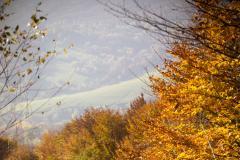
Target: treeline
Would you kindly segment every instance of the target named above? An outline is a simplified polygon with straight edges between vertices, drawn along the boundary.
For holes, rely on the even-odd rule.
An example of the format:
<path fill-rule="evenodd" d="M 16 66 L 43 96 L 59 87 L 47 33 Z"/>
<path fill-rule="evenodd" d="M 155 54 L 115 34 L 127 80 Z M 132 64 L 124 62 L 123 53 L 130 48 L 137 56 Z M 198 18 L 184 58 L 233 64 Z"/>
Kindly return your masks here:
<path fill-rule="evenodd" d="M 219 159 L 220 160 L 236 160 L 240 159 L 240 59 L 240 2 L 236 0 L 197 0 L 191 1 L 185 0 L 188 4 L 193 6 L 196 12 L 192 16 L 192 23 L 188 28 L 184 28 L 177 24 L 170 22 L 163 24 L 173 28 L 169 34 L 174 40 L 170 48 L 167 52 L 172 55 L 173 59 L 165 59 L 163 69 L 156 65 L 156 69 L 160 73 L 149 77 L 152 90 L 156 97 L 154 101 L 150 103 L 146 103 L 142 95 L 134 101 L 128 111 L 123 114 L 113 110 L 100 108 L 87 110 L 83 115 L 67 124 L 60 132 L 49 132 L 44 135 L 41 142 L 35 149 L 35 155 L 41 160 L 92 160 L 107 160 L 111 159 L 124 160 L 137 160 L 141 159 L 150 160 L 188 159 L 201 160 Z M 140 21 L 148 21 L 153 28 L 161 30 L 161 24 L 148 17 L 145 19 L 135 16 Z M 152 15 L 158 18 L 160 17 L 152 12 L 147 12 Z M 126 15 L 131 19 L 131 12 L 126 12 Z"/>
<path fill-rule="evenodd" d="M 131 106 L 132 106 L 126 114 L 121 114 L 117 111 L 105 108 L 93 108 L 86 110 L 84 114 L 78 118 L 74 119 L 69 123 L 59 132 L 46 133 L 43 137 L 40 145 L 36 147 L 36 153 L 40 160 L 50 159 L 59 160 L 71 160 L 75 159 L 84 160 L 107 160 L 114 159 L 116 151 L 119 146 L 120 142 L 129 135 L 128 129 L 128 120 L 130 120 L 133 115 L 132 115 L 137 109 L 142 107 L 144 103 L 143 97 L 140 97 L 134 101 Z"/>
<path fill-rule="evenodd" d="M 105 160 L 114 159 L 117 150 L 120 144 L 129 134 L 128 130 L 129 122 L 146 103 L 144 99 L 143 94 L 137 98 L 131 103 L 130 107 L 126 113 L 119 113 L 118 111 L 106 108 L 90 108 L 85 111 L 83 115 L 78 118 L 71 120 L 71 122 L 67 123 L 62 130 L 58 131 L 50 131 L 44 134 L 41 139 L 41 143 L 34 147 L 23 145 L 18 144 L 17 141 L 2 137 L 0 140 L 0 159 L 13 160 L 92 160 Z"/>

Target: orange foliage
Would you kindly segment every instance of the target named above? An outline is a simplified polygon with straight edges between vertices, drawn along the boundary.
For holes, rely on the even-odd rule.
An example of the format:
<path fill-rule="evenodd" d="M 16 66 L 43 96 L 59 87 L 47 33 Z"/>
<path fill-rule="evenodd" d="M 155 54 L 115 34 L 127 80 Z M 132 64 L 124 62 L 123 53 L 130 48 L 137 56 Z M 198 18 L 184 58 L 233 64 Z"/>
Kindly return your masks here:
<path fill-rule="evenodd" d="M 235 1 L 221 4 L 222 1 L 209 0 L 210 6 L 204 3 L 206 1 L 196 0 L 195 5 L 206 12 L 199 11 L 193 16 L 198 20 L 192 28 L 190 28 L 196 37 L 197 42 L 193 42 L 183 41 L 174 43 L 168 52 L 177 58 L 174 60 L 165 60 L 165 71 L 159 70 L 160 77 L 154 76 L 150 77 L 152 89 L 157 97 L 155 103 L 146 105 L 140 110 L 129 124 L 128 128 L 129 136 L 123 141 L 116 154 L 116 159 L 218 159 L 240 159 L 240 132 L 239 128 L 240 108 L 239 80 L 240 76 L 239 43 L 240 27 L 236 26 L 235 22 L 235 18 L 232 12 L 240 13 L 240 3 Z M 223 25 L 223 21 L 228 24 Z"/>
<path fill-rule="evenodd" d="M 111 159 L 115 153 L 116 146 L 122 139 L 126 134 L 125 121 L 122 115 L 115 111 L 108 109 L 101 109 L 103 108 L 95 109 L 92 108 L 86 111 L 82 116 L 78 118 L 73 120 L 64 127 L 63 130 L 58 133 L 52 134 L 54 133 L 46 134 L 43 138 L 41 144 L 37 147 L 36 151 L 38 155 L 40 160 L 51 159 L 57 160 L 84 159 L 92 159 L 96 160 Z"/>

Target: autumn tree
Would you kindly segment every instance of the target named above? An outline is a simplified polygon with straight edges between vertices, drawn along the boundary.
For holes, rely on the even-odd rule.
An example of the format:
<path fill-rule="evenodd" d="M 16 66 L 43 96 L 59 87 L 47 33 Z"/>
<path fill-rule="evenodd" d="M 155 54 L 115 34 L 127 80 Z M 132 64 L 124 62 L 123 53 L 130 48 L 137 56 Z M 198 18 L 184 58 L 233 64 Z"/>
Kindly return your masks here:
<path fill-rule="evenodd" d="M 126 115 L 125 113 L 126 117 L 127 121 L 128 120 L 134 115 L 135 115 L 138 110 L 146 104 L 146 99 L 145 101 L 144 96 L 142 92 L 141 95 L 133 100 L 130 104 L 129 110 L 128 108 Z"/>
<path fill-rule="evenodd" d="M 0 137 L 0 159 L 6 159 L 13 151 L 15 147 L 16 149 L 16 142 L 12 141 L 9 139 L 5 137 Z"/>
<path fill-rule="evenodd" d="M 57 135 L 59 134 L 52 131 L 46 133 L 41 137 L 41 141 L 40 145 L 38 145 L 35 152 L 36 152 L 37 156 L 40 160 L 43 159 L 50 160 L 54 160 L 61 159 L 62 156 L 62 159 L 67 159 L 62 155 L 64 154 L 63 149 L 63 145 L 62 147 L 63 140 L 59 138 L 61 137 Z"/>
<path fill-rule="evenodd" d="M 25 145 L 18 144 L 17 141 L 6 137 L 0 137 L 0 159 L 3 160 L 37 160 L 37 158 L 33 151 L 29 146 Z"/>
<path fill-rule="evenodd" d="M 78 118 L 74 119 L 69 123 L 60 131 L 54 135 L 55 134 L 50 133 L 45 135 L 42 140 L 41 144 L 37 147 L 36 152 L 40 159 L 71 160 L 75 159 L 88 160 L 105 160 L 113 159 L 117 145 L 123 138 L 126 134 L 125 121 L 122 115 L 116 111 L 108 109 L 98 108 L 96 109 L 92 108 L 87 110 L 83 115 Z"/>
<path fill-rule="evenodd" d="M 195 0 L 191 1 L 185 0 L 186 4 L 192 7 L 194 13 L 189 24 L 184 26 L 168 19 L 142 6 L 138 1 L 134 1 L 137 7 L 141 9 L 144 14 L 140 14 L 125 7 L 112 3 L 104 4 L 117 16 L 123 16 L 135 21 L 136 26 L 156 35 L 154 36 L 167 36 L 171 39 L 170 48 L 167 52 L 172 55 L 173 59 L 165 59 L 164 63 L 165 65 L 164 69 L 156 67 L 160 76 L 150 76 L 151 86 L 157 98 L 152 107 L 146 105 L 140 115 L 134 118 L 134 125 L 130 125 L 130 134 L 128 138 L 125 138 L 117 152 L 116 158 L 119 159 L 239 159 L 240 140 L 239 117 L 240 113 L 239 102 L 239 66 L 239 41 L 240 29 L 239 25 L 240 11 L 240 5 L 239 1 L 233 0 L 229 1 L 217 0 Z"/>
<path fill-rule="evenodd" d="M 29 106 L 38 93 L 30 90 L 34 85 L 40 78 L 41 73 L 42 73 L 45 66 L 48 62 L 50 57 L 52 57 L 56 53 L 55 49 L 47 51 L 38 46 L 38 40 L 46 36 L 47 32 L 45 28 L 40 24 L 47 19 L 42 14 L 39 8 L 41 4 L 40 2 L 31 17 L 27 28 L 21 28 L 21 26 L 17 25 L 16 26 L 8 25 L 8 18 L 12 15 L 5 10 L 12 1 L 10 0 L 5 0 L 0 2 L 0 71 L 0 135 L 4 134 L 6 131 L 20 123 L 24 120 L 31 116 L 36 110 L 32 110 Z M 17 105 L 21 102 L 22 105 Z"/>

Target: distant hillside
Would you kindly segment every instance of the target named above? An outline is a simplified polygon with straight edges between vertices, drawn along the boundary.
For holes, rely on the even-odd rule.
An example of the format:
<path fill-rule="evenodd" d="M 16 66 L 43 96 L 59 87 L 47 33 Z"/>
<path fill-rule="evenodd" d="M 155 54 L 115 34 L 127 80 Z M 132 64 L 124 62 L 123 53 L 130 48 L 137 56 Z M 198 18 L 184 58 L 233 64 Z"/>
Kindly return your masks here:
<path fill-rule="evenodd" d="M 107 86 L 101 87 L 97 89 L 85 92 L 82 92 L 70 95 L 66 95 L 54 97 L 50 99 L 45 99 L 34 101 L 29 108 L 32 110 L 36 110 L 39 106 L 40 108 L 37 113 L 36 113 L 28 120 L 21 126 L 25 129 L 33 128 L 31 132 L 31 136 L 26 135 L 27 138 L 35 138 L 35 136 L 39 137 L 44 130 L 49 129 L 53 129 L 60 128 L 64 124 L 73 118 L 82 114 L 87 107 L 96 106 L 115 108 L 124 111 L 129 105 L 129 103 L 141 93 L 147 92 L 147 87 L 140 79 L 146 79 L 146 77 L 144 76 L 139 79 L 138 78 Z M 146 95 L 146 99 L 150 99 L 151 97 Z M 24 102 L 23 104 L 19 104 L 19 107 L 24 106 Z"/>

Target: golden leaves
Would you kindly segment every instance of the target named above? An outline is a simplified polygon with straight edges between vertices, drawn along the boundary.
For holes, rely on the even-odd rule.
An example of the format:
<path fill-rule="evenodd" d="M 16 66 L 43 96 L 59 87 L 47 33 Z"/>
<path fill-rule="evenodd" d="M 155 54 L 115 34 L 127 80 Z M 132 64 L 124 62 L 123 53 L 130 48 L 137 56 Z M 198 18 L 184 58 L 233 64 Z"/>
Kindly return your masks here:
<path fill-rule="evenodd" d="M 9 5 L 12 1 L 13 0 L 3 0 L 3 2 L 5 5 Z"/>

